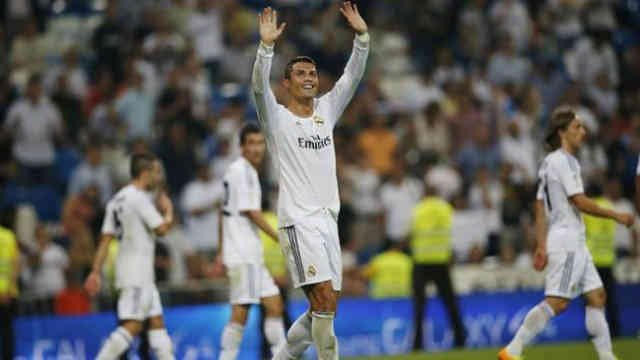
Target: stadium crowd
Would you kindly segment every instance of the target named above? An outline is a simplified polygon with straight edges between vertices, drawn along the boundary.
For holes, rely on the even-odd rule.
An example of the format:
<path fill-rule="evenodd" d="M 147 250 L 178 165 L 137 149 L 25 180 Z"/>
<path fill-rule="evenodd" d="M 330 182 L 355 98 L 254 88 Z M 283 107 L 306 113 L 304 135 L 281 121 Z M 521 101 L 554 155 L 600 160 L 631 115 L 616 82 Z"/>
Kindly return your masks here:
<path fill-rule="evenodd" d="M 516 0 L 420 1 L 362 0 L 357 4 L 369 23 L 373 50 L 363 84 L 335 131 L 341 202 L 340 226 L 345 270 L 345 294 L 366 295 L 367 283 L 359 270 L 385 249 L 408 241 L 413 208 L 421 200 L 426 184 L 454 206 L 452 242 L 456 263 L 501 263 L 530 269 L 534 242 L 531 204 L 535 197 L 538 162 L 546 154 L 541 142 L 549 112 L 562 102 L 574 106 L 589 129 L 589 141 L 580 155 L 588 192 L 605 194 L 620 211 L 633 211 L 634 176 L 640 145 L 640 13 L 638 1 L 592 0 Z M 21 291 L 43 300 L 43 309 L 62 313 L 90 311 L 89 301 L 80 286 L 91 264 L 107 199 L 128 180 L 130 154 L 152 150 L 164 161 L 167 187 L 179 210 L 180 225 L 158 243 L 156 261 L 157 281 L 178 283 L 217 275 L 206 265 L 218 248 L 218 210 L 224 194 L 221 179 L 228 164 L 239 154 L 238 131 L 246 121 L 257 121 L 247 90 L 257 45 L 256 15 L 264 2 L 256 0 L 79 0 L 33 1 L 7 0 L 1 14 L 0 57 L 0 200 L 3 227 L 15 233 L 23 260 L 19 281 Z M 286 60 L 298 54 L 312 55 L 320 66 L 321 86 L 326 92 L 342 72 L 353 39 L 331 0 L 275 0 L 271 2 L 291 29 L 278 44 L 272 81 L 280 102 L 285 95 L 279 82 Z M 636 232 L 620 226 L 615 233 L 618 256 L 639 257 Z M 274 169 L 267 165 L 261 174 L 268 205 L 277 203 Z"/>

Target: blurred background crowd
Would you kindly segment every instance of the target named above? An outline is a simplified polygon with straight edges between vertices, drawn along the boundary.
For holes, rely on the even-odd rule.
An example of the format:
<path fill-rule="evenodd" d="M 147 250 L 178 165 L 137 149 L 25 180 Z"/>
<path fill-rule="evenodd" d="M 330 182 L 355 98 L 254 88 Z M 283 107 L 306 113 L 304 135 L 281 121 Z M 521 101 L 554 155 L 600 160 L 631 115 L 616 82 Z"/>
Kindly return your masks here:
<path fill-rule="evenodd" d="M 368 263 L 387 248 L 402 248 L 410 235 L 412 210 L 428 187 L 454 207 L 452 233 L 454 263 L 531 270 L 531 255 L 534 244 L 532 213 L 538 163 L 545 154 L 541 139 L 549 113 L 560 103 L 574 105 L 589 130 L 589 139 L 579 155 L 588 194 L 607 196 L 618 210 L 633 211 L 635 169 L 640 148 L 640 0 L 588 0 L 425 0 L 421 1 L 361 0 L 357 4 L 370 29 L 373 49 L 362 85 L 334 132 L 342 203 L 340 226 L 345 268 L 345 295 L 367 295 L 367 278 L 375 272 Z M 192 291 L 175 294 L 189 284 L 215 283 L 216 272 L 207 266 L 217 248 L 217 210 L 223 196 L 221 180 L 227 165 L 239 155 L 238 132 L 245 122 L 257 120 L 247 89 L 257 46 L 257 12 L 265 4 L 259 0 L 6 0 L 0 16 L 0 130 L 0 203 L 3 227 L 14 232 L 22 258 L 19 282 L 24 311 L 88 312 L 92 307 L 80 287 L 93 259 L 106 200 L 129 180 L 128 161 L 133 152 L 154 151 L 164 163 L 168 188 L 179 212 L 180 225 L 158 243 L 156 260 L 157 280 L 173 288 L 176 302 L 210 301 L 212 293 L 196 296 Z M 322 91 L 328 90 L 340 75 L 350 53 L 353 37 L 332 0 L 270 0 L 288 26 L 283 40 L 278 43 L 272 71 L 273 87 L 280 102 L 287 96 L 280 85 L 285 61 L 298 54 L 310 55 L 318 62 Z M 615 237 L 618 257 L 638 258 L 637 231 L 618 228 Z M 277 182 L 269 164 L 261 174 L 266 208 L 276 204 Z M 286 287 L 283 265 L 274 260 L 279 283 Z M 267 245 L 267 256 L 279 257 L 276 244 Z"/>

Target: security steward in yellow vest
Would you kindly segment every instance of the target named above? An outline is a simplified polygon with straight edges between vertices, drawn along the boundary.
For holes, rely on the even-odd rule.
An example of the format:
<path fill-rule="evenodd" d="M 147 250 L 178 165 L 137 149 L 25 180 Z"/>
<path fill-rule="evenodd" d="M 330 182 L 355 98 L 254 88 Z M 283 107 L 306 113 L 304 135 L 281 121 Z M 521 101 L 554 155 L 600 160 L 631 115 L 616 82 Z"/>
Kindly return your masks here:
<path fill-rule="evenodd" d="M 4 220 L 0 226 L 0 343 L 0 347 L 2 351 L 0 359 L 14 359 L 14 349 L 15 340 L 14 336 L 13 323 L 17 310 L 16 300 L 18 295 L 18 289 L 17 282 L 20 265 L 20 254 L 17 242 L 13 232 L 9 229 L 2 226 L 6 224 Z"/>
<path fill-rule="evenodd" d="M 610 327 L 611 335 L 615 337 L 619 335 L 619 326 L 615 288 L 616 283 L 613 274 L 613 268 L 616 259 L 615 252 L 615 240 L 616 222 L 609 219 L 594 217 L 583 213 L 583 218 L 586 231 L 586 241 L 595 265 L 604 286 L 607 295 L 606 310 L 606 315 Z M 599 186 L 591 186 L 590 191 L 594 197 L 595 202 L 602 207 L 610 209 L 614 207 L 613 203 L 603 196 Z"/>
<path fill-rule="evenodd" d="M 412 280 L 413 286 L 414 323 L 415 335 L 413 347 L 414 351 L 423 351 L 423 330 L 422 326 L 425 306 L 425 286 L 431 281 L 435 282 L 438 292 L 449 314 L 450 322 L 453 326 L 456 347 L 463 347 L 466 337 L 450 275 L 450 264 L 452 256 L 451 239 L 453 208 L 449 203 L 436 195 L 435 190 L 432 186 L 427 185 L 425 189 L 425 197 L 413 210 L 412 228 L 410 238 L 410 248 L 414 263 Z"/>
<path fill-rule="evenodd" d="M 377 299 L 392 298 L 408 298 L 411 294 L 412 283 L 411 282 L 413 263 L 412 258 L 405 253 L 406 242 L 390 242 L 388 249 L 374 257 L 366 267 L 362 270 L 362 275 L 370 281 L 369 295 L 373 298 Z"/>

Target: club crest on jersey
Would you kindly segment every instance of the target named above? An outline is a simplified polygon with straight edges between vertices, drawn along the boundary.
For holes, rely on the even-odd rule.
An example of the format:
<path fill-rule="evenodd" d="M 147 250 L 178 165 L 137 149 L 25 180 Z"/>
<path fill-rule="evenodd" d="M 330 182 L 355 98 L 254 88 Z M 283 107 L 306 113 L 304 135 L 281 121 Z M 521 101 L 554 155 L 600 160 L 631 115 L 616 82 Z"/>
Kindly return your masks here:
<path fill-rule="evenodd" d="M 308 273 L 309 277 L 314 277 L 317 273 L 316 269 L 313 265 L 309 265 L 307 273 Z"/>
<path fill-rule="evenodd" d="M 318 125 L 323 125 L 325 122 L 325 120 L 320 117 L 316 115 L 313 118 L 313 122 Z"/>

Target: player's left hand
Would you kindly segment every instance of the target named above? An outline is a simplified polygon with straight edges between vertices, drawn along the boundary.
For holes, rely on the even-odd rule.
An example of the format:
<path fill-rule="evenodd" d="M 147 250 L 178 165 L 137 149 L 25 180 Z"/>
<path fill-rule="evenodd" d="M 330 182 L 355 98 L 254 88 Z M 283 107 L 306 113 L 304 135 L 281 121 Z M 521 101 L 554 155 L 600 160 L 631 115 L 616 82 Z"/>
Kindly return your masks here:
<path fill-rule="evenodd" d="M 101 279 L 100 274 L 93 272 L 92 271 L 86 280 L 84 286 L 85 289 L 91 297 L 95 296 L 100 291 L 101 285 Z"/>
<path fill-rule="evenodd" d="M 617 220 L 620 224 L 627 226 L 625 227 L 630 227 L 633 225 L 635 218 L 636 217 L 632 214 L 626 213 L 622 213 L 624 214 L 620 214 Z"/>
<path fill-rule="evenodd" d="M 353 30 L 358 34 L 363 34 L 367 32 L 368 28 L 366 23 L 359 13 L 358 9 L 356 4 L 349 1 L 345 1 L 341 7 L 340 11 L 344 16 Z"/>
<path fill-rule="evenodd" d="M 547 261 L 547 256 L 546 249 L 538 247 L 535 252 L 533 264 L 536 271 L 542 271 L 546 267 Z"/>

